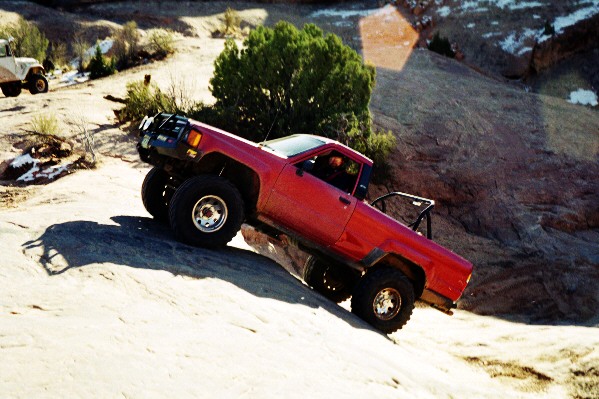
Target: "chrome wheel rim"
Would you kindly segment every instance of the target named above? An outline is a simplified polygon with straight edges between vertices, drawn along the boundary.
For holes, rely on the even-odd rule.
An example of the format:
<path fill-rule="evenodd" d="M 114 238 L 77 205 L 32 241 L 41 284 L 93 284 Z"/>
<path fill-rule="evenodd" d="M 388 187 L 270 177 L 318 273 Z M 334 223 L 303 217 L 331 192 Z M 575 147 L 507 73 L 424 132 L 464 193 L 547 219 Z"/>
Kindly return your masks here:
<path fill-rule="evenodd" d="M 194 225 L 201 231 L 207 233 L 212 233 L 217 231 L 223 226 L 226 221 L 228 212 L 225 202 L 218 196 L 209 195 L 201 198 L 194 206 L 192 212 L 192 217 Z"/>
<path fill-rule="evenodd" d="M 42 79 L 38 79 L 36 82 L 36 89 L 41 92 L 45 90 L 46 85 L 44 81 Z"/>
<path fill-rule="evenodd" d="M 392 288 L 386 288 L 378 292 L 374 299 L 373 304 L 373 309 L 374 313 L 378 319 L 386 321 L 391 319 L 395 317 L 400 312 L 402 302 L 400 293 L 396 289 Z"/>

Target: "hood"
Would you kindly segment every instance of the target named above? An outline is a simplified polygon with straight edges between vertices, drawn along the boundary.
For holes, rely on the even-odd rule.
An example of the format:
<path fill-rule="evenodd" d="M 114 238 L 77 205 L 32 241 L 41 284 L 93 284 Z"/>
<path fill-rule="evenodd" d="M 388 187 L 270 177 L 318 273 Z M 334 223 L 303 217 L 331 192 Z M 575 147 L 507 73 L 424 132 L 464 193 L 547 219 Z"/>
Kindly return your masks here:
<path fill-rule="evenodd" d="M 23 76 L 27 73 L 29 69 L 34 68 L 40 68 L 44 74 L 45 72 L 43 67 L 37 60 L 33 58 L 23 57 L 19 57 L 15 59 L 17 71 L 16 70 L 17 74 Z"/>
<path fill-rule="evenodd" d="M 30 66 L 41 66 L 41 65 L 37 60 L 33 58 L 23 57 L 18 57 L 14 59 L 19 66 L 23 65 Z"/>

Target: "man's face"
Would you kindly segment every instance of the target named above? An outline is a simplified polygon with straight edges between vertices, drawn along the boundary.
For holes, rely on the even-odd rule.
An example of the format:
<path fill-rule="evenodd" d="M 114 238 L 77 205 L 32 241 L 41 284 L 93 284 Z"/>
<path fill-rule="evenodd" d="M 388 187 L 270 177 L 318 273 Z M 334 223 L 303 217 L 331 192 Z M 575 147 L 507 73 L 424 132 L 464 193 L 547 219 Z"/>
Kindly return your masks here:
<path fill-rule="evenodd" d="M 329 166 L 336 169 L 337 168 L 339 168 L 342 164 L 343 162 L 342 157 L 337 156 L 333 156 L 329 158 Z"/>

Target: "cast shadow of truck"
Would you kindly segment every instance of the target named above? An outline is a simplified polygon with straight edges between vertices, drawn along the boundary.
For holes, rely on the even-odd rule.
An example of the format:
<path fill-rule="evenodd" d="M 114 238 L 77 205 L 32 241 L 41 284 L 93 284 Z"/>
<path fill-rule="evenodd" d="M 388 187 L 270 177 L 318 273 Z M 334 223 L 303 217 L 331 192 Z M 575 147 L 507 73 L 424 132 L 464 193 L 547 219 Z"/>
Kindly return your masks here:
<path fill-rule="evenodd" d="M 294 304 L 299 304 L 314 308 L 323 308 L 354 327 L 366 328 L 370 327 L 343 309 L 314 292 L 272 260 L 256 253 L 232 247 L 216 250 L 210 250 L 192 247 L 179 243 L 173 239 L 169 229 L 146 217 L 124 216 L 118 216 L 110 218 L 116 224 L 103 224 L 92 221 L 74 221 L 51 225 L 36 239 L 23 243 L 23 252 L 34 258 L 39 257 L 39 262 L 49 276 L 61 275 L 71 269 L 93 265 L 110 264 L 153 270 L 164 270 L 176 275 L 182 275 L 196 279 L 213 278 L 227 281 L 257 297 L 270 298 Z"/>

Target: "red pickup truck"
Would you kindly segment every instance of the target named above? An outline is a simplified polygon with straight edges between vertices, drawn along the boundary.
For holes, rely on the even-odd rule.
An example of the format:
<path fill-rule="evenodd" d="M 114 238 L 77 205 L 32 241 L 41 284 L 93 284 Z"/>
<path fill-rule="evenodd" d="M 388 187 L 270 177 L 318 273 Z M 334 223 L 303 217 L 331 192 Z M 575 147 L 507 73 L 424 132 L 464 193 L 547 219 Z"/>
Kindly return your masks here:
<path fill-rule="evenodd" d="M 373 163 L 365 156 L 335 141 L 318 136 L 298 134 L 257 144 L 206 124 L 176 115 L 162 113 L 150 118 L 145 118 L 140 125 L 140 139 L 137 147 L 142 160 L 154 166 L 145 178 L 142 188 L 142 199 L 145 207 L 154 218 L 169 223 L 177 239 L 190 245 L 212 248 L 224 246 L 235 236 L 244 222 L 273 237 L 284 235 L 294 237 L 302 249 L 311 255 L 305 266 L 303 276 L 306 283 L 329 298 L 339 302 L 351 297 L 352 312 L 383 332 L 390 333 L 402 327 L 411 316 L 415 300 L 419 299 L 449 314 L 468 283 L 472 272 L 472 264 L 432 241 L 430 215 L 434 201 L 402 193 L 390 193 L 370 203 L 365 202 Z M 398 196 L 425 207 L 410 227 L 384 213 L 390 200 Z M 426 237 L 416 231 L 426 218 Z"/>

